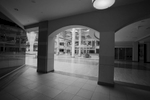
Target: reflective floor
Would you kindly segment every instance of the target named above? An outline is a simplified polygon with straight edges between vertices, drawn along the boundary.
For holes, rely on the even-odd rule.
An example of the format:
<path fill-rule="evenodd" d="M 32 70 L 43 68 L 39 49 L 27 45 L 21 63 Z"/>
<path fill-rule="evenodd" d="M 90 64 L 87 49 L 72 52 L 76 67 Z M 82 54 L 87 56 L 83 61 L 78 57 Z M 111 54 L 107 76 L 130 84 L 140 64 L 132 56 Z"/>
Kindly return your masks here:
<path fill-rule="evenodd" d="M 75 56 L 75 58 L 71 58 L 71 56 L 69 55 L 55 55 L 54 68 L 55 71 L 60 73 L 61 72 L 70 73 L 74 75 L 74 74 L 78 76 L 89 77 L 94 77 L 96 80 L 98 76 L 98 65 L 99 59 L 98 55 L 93 54 L 92 56 L 91 54 L 91 58 L 86 58 Z M 146 63 L 148 64 L 134 62 L 116 61 L 115 60 L 115 65 L 114 80 L 117 82 L 121 82 L 135 84 L 145 86 L 150 86 L 150 64 Z M 28 56 L 27 57 L 26 62 L 28 65 L 37 66 L 37 60 L 35 56 L 34 55 L 30 56 L 32 55 Z"/>
<path fill-rule="evenodd" d="M 109 87 L 98 85 L 97 86 L 97 81 L 92 80 L 83 78 L 73 77 L 75 76 L 64 75 L 53 72 L 45 74 L 41 74 L 37 73 L 35 68 L 31 66 L 27 66 L 26 70 L 19 75 L 14 77 L 16 78 L 8 84 L 4 89 L 0 90 L 0 100 L 150 100 L 150 92 L 138 89 L 127 87 L 120 85 L 115 85 L 115 87 Z"/>
<path fill-rule="evenodd" d="M 98 66 L 96 61 L 98 61 L 96 55 L 94 55 L 92 60 L 88 58 L 89 59 L 79 58 L 69 58 L 62 56 L 61 57 L 55 56 L 55 68 L 56 72 L 53 72 L 45 74 L 41 74 L 36 72 L 36 58 L 30 56 L 27 57 L 28 59 L 26 63 L 30 64 L 32 64 L 28 62 L 33 61 L 29 59 L 33 59 L 34 63 L 35 65 L 31 65 L 23 67 L 23 68 L 27 69 L 23 71 L 18 75 L 13 75 L 13 77 L 15 77 L 6 87 L 1 90 L 0 91 L 0 100 L 150 100 L 150 92 L 148 91 L 143 90 L 124 86 L 116 84 L 115 83 L 115 87 L 109 87 L 98 85 L 97 86 L 97 81 L 85 78 L 86 77 L 81 77 L 69 75 L 64 75 L 58 72 L 67 71 L 63 73 L 68 73 L 69 69 L 71 74 L 81 74 L 82 71 L 79 71 L 80 67 L 88 72 L 88 75 L 87 73 L 83 71 L 84 74 L 80 76 L 86 76 L 91 75 L 92 72 L 97 71 L 96 69 Z M 118 69 L 120 68 L 114 68 L 117 73 L 116 69 L 120 70 Z M 65 67 L 65 70 L 61 70 L 64 69 L 61 67 Z M 95 74 L 95 77 L 97 77 L 97 74 Z M 9 80 L 10 77 L 9 76 L 7 80 Z M 2 82 L 1 80 L 0 83 Z"/>

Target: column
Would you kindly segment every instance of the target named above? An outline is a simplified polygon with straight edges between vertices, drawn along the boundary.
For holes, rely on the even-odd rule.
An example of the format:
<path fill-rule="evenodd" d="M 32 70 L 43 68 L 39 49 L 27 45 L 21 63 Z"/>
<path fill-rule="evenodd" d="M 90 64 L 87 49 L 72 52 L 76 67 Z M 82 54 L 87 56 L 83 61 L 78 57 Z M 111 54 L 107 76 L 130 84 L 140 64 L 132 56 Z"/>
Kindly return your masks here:
<path fill-rule="evenodd" d="M 103 32 L 101 33 L 100 34 L 100 43 L 99 48 L 100 46 L 99 53 L 99 73 L 98 80 L 98 84 L 103 85 L 114 86 L 114 33 L 116 32 Z"/>
<path fill-rule="evenodd" d="M 147 61 L 145 62 L 150 62 L 150 43 L 147 43 L 147 51 L 146 49 L 147 57 Z"/>
<path fill-rule="evenodd" d="M 72 57 L 75 57 L 75 33 L 76 31 L 73 27 L 72 32 Z"/>
<path fill-rule="evenodd" d="M 79 50 L 78 55 L 80 58 L 81 54 L 81 29 L 79 29 L 78 33 L 79 31 Z"/>
<path fill-rule="evenodd" d="M 132 60 L 134 61 L 138 61 L 138 42 L 134 42 L 133 45 L 132 53 L 133 51 L 132 56 L 133 54 Z"/>
<path fill-rule="evenodd" d="M 48 49 L 47 53 L 48 51 L 47 65 L 47 72 L 53 72 L 54 70 L 54 45 L 55 41 L 54 37 L 49 35 L 48 38 Z"/>
<path fill-rule="evenodd" d="M 67 56 L 67 41 L 65 39 L 64 44 L 65 49 L 64 50 L 66 51 L 64 51 Z"/>
<path fill-rule="evenodd" d="M 56 49 L 57 47 L 56 51 L 56 54 L 59 55 L 59 47 L 60 43 L 59 39 L 59 35 L 60 34 L 56 35 L 57 44 Z"/>
<path fill-rule="evenodd" d="M 22 47 L 21 42 L 21 37 L 19 40 L 19 52 L 21 52 L 21 45 Z"/>
<path fill-rule="evenodd" d="M 120 53 L 119 49 L 119 47 L 117 52 L 118 54 L 117 53 L 118 56 L 117 58 L 119 61 L 120 57 L 119 51 Z"/>
<path fill-rule="evenodd" d="M 37 64 L 37 72 L 39 72 L 46 73 L 50 71 L 48 67 L 50 66 L 48 64 L 47 66 L 48 51 L 48 21 L 43 21 L 45 22 L 40 22 L 39 25 L 39 32 L 38 45 L 38 49 Z"/>
<path fill-rule="evenodd" d="M 94 41 L 95 45 L 95 52 L 96 54 L 96 49 L 97 45 L 96 44 L 96 40 Z"/>
<path fill-rule="evenodd" d="M 3 52 L 5 52 L 5 42 L 3 45 Z"/>

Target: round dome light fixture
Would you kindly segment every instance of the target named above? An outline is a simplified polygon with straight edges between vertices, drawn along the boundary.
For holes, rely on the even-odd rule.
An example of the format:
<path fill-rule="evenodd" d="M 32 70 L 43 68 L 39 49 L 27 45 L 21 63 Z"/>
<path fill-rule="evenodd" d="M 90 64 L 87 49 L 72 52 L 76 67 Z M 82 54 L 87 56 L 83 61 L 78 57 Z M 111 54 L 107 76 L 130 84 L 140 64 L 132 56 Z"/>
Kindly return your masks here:
<path fill-rule="evenodd" d="M 99 9 L 106 9 L 112 6 L 115 2 L 115 0 L 92 0 L 93 6 L 94 8 Z"/>

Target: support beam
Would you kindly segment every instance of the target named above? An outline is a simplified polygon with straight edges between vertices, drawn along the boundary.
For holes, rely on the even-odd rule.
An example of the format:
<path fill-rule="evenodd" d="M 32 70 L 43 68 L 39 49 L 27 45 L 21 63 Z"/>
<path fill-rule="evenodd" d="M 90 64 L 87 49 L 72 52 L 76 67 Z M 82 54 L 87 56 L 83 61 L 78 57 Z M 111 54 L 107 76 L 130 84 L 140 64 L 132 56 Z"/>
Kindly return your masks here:
<path fill-rule="evenodd" d="M 78 55 L 80 58 L 81 54 L 81 29 L 79 29 L 78 33 L 79 31 L 79 51 Z"/>
<path fill-rule="evenodd" d="M 76 31 L 73 27 L 72 32 L 72 54 L 71 52 L 72 55 L 70 56 L 75 57 L 75 33 Z"/>
<path fill-rule="evenodd" d="M 99 54 L 99 71 L 98 84 L 103 85 L 115 86 L 114 85 L 114 33 L 116 32 L 101 32 L 100 35 L 100 43 L 99 47 L 100 45 Z"/>
<path fill-rule="evenodd" d="M 146 62 L 150 63 L 150 43 L 147 43 L 147 51 L 146 49 L 147 55 L 147 61 Z"/>
<path fill-rule="evenodd" d="M 133 54 L 132 52 L 133 55 L 132 60 L 138 62 L 138 42 L 134 42 L 133 45 L 133 50 L 132 48 L 133 52 L 132 50 Z"/>
<path fill-rule="evenodd" d="M 47 64 L 48 52 L 47 54 L 48 48 L 48 21 L 43 21 L 45 22 L 40 22 L 39 25 L 39 31 L 38 46 L 38 54 L 37 58 L 38 56 L 37 60 L 38 64 L 37 62 L 37 72 L 40 72 L 45 73 L 49 72 Z"/>
<path fill-rule="evenodd" d="M 56 54 L 59 55 L 59 47 L 60 43 L 59 38 L 59 34 L 56 36 L 57 44 Z"/>
<path fill-rule="evenodd" d="M 53 72 L 54 70 L 54 46 L 55 40 L 53 36 L 49 36 L 48 39 L 48 47 L 47 56 L 48 54 L 47 63 L 47 72 Z"/>
<path fill-rule="evenodd" d="M 96 44 L 96 40 L 94 40 L 94 44 L 95 48 L 94 47 L 95 51 L 94 49 L 96 55 L 96 49 L 97 45 Z"/>

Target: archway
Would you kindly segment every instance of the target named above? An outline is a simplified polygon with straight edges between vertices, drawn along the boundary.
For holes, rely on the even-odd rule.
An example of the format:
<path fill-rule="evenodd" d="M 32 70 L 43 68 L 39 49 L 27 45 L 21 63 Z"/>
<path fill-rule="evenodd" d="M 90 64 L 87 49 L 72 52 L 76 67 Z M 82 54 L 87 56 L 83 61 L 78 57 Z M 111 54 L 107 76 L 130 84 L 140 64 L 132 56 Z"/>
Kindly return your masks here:
<path fill-rule="evenodd" d="M 61 72 L 70 73 L 76 75 L 92 77 L 98 78 L 98 73 L 99 57 L 98 52 L 99 54 L 99 32 L 91 28 L 85 26 L 77 25 L 73 25 L 69 26 L 63 27 L 53 32 L 48 38 L 48 60 L 49 60 L 47 64 L 49 66 L 50 70 L 55 70 L 55 72 Z M 75 40 L 74 41 L 73 39 L 73 34 L 75 34 L 74 36 Z M 61 43 L 62 44 L 61 47 L 58 48 L 58 47 Z M 74 42 L 74 44 L 73 45 L 73 40 Z M 66 37 L 63 36 L 65 35 Z"/>

